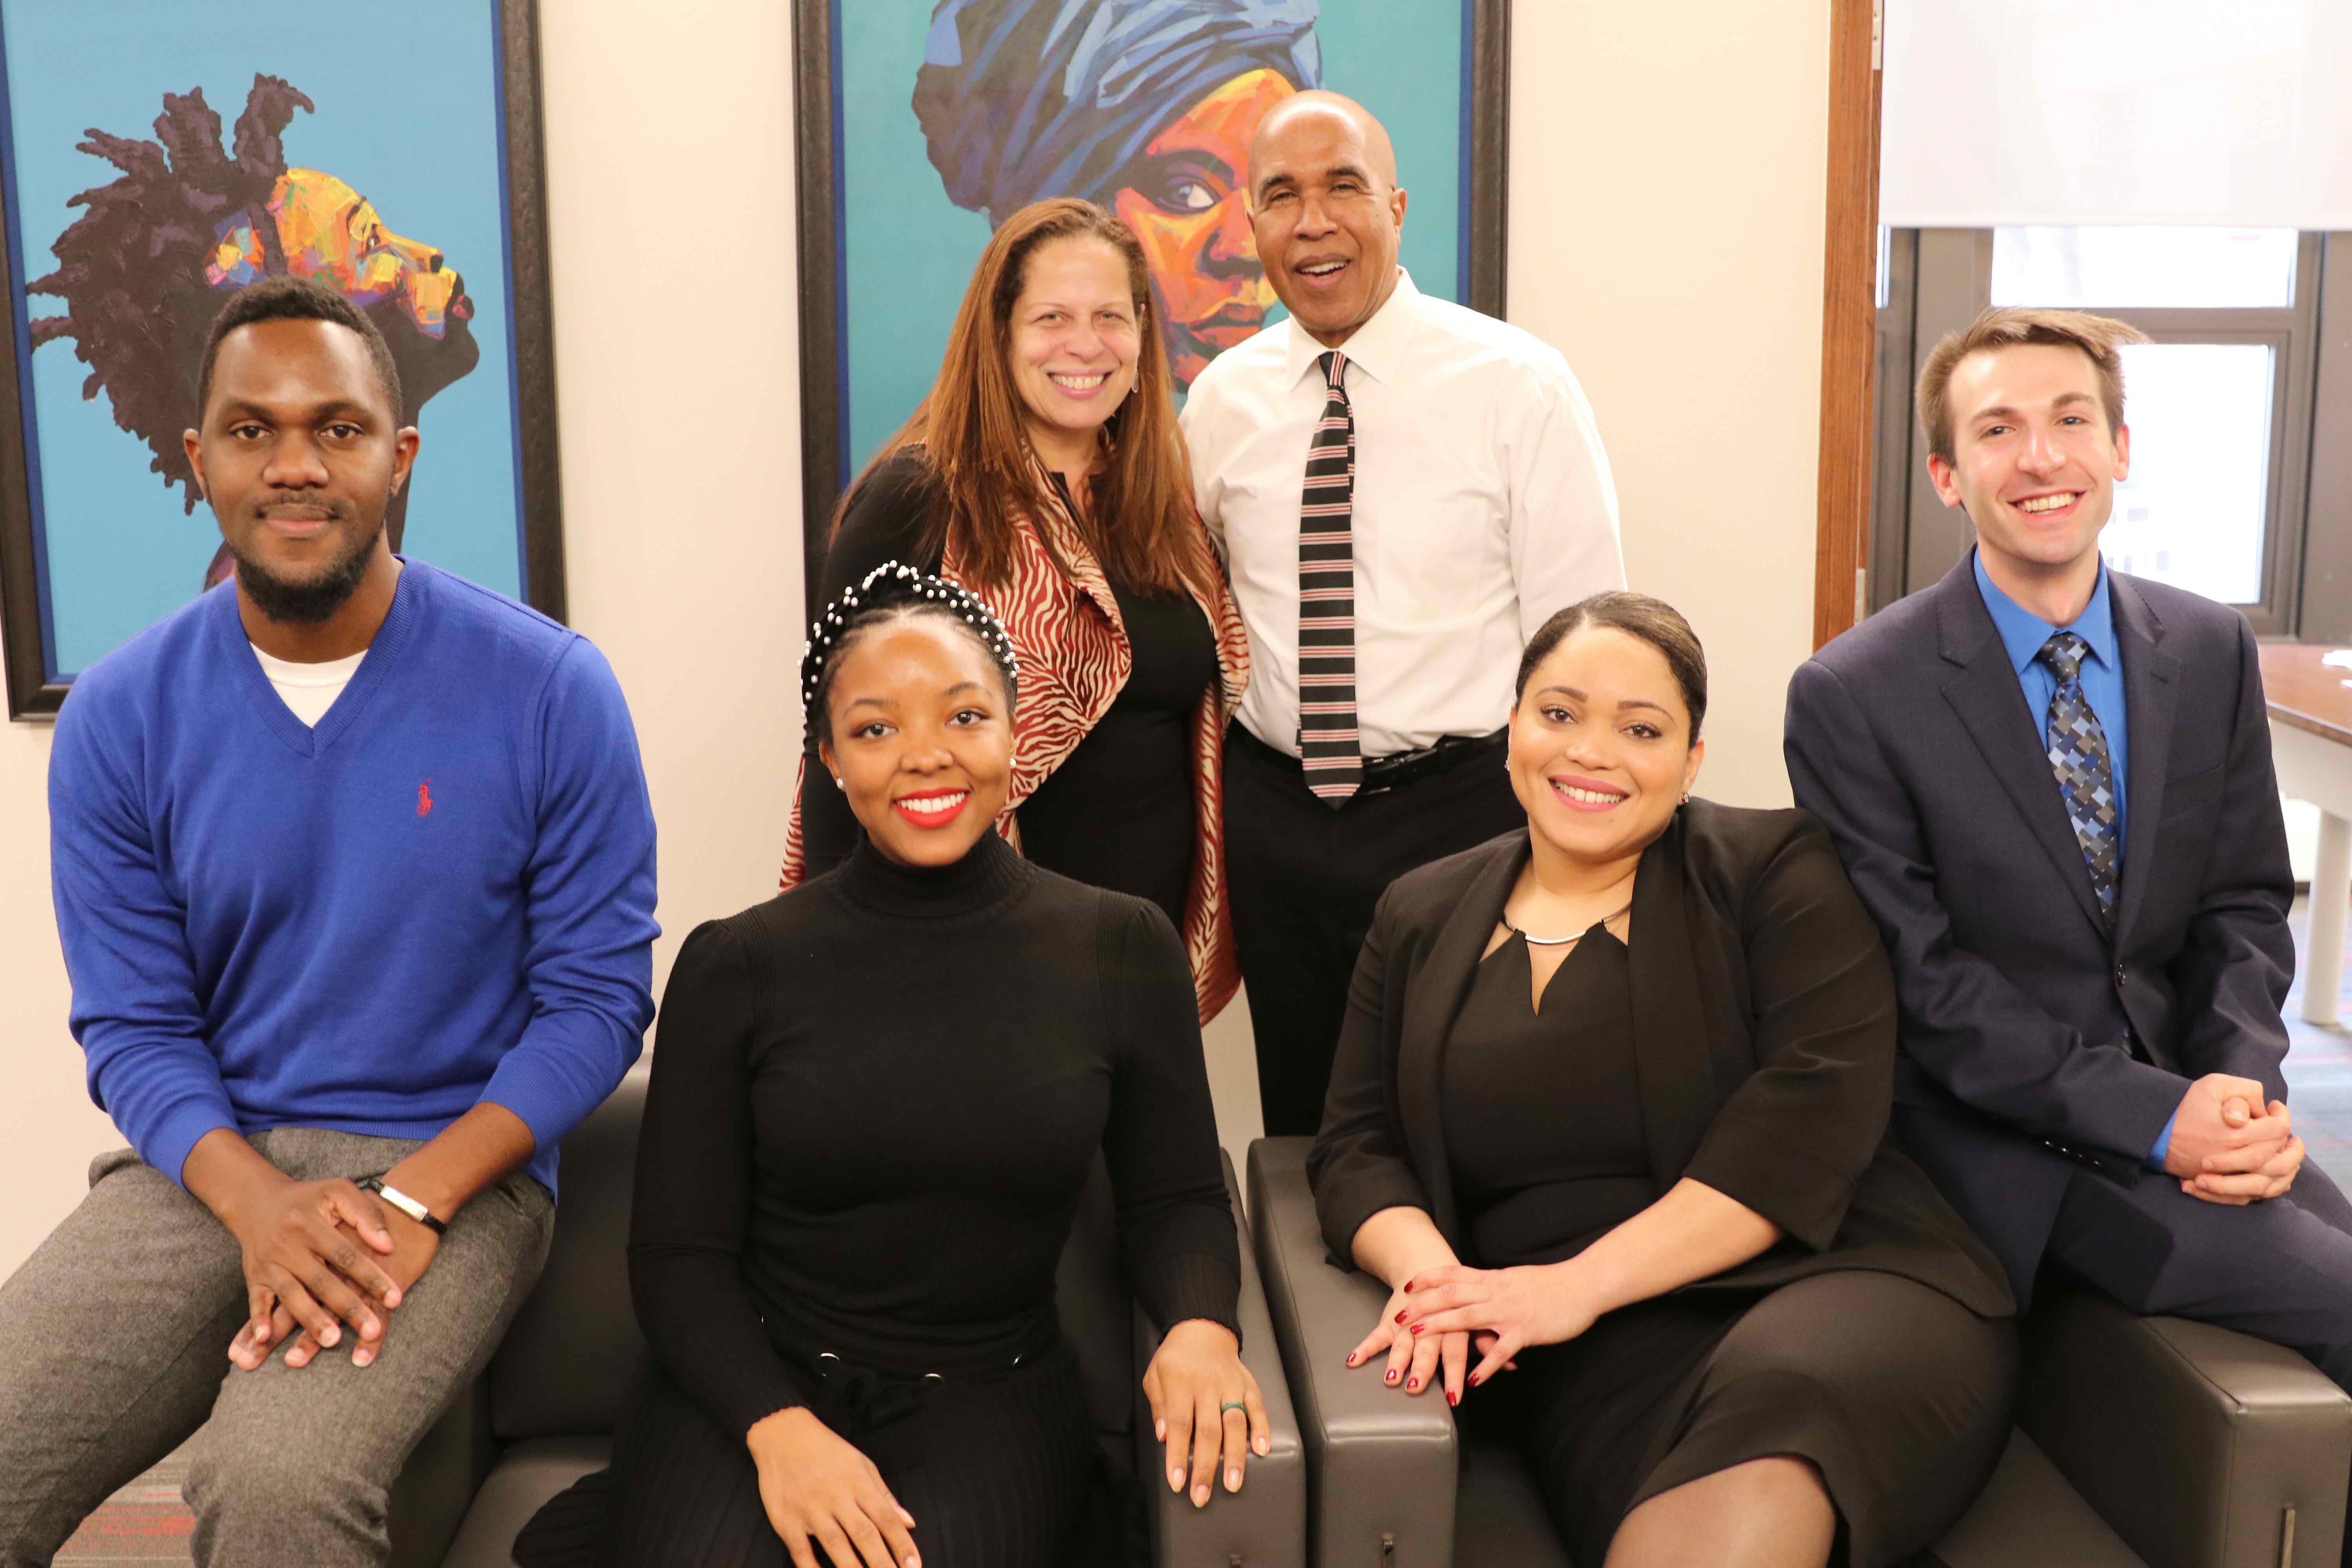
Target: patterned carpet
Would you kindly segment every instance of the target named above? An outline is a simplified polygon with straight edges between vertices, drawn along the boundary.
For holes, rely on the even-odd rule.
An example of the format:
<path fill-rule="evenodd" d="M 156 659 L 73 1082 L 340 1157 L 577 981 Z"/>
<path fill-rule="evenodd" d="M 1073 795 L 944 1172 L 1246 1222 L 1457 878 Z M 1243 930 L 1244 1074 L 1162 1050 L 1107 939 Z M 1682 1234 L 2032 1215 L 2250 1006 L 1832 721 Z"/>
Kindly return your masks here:
<path fill-rule="evenodd" d="M 61 1565 L 174 1565 L 183 1568 L 191 1562 L 188 1540 L 194 1521 L 180 1497 L 187 1465 L 183 1454 L 176 1453 L 120 1491 L 88 1520 L 53 1561 Z"/>
<path fill-rule="evenodd" d="M 187 1541 L 193 1522 L 179 1496 L 186 1468 L 184 1456 L 177 1453 L 116 1494 L 89 1519 L 55 1559 L 58 1563 L 81 1565 L 186 1565 L 190 1561 Z M 2297 1127 L 2306 1142 L 2309 1158 L 2328 1170 L 2341 1184 L 2352 1184 L 2352 1031 L 2340 1025 L 2324 1028 L 2301 1020 L 2302 985 L 2300 975 L 2286 1005 L 2290 1047 L 2286 1067 Z M 2293 916 L 2299 952 L 2308 937 L 2305 900 L 2298 900 Z M 2347 963 L 2342 1016 L 2352 1018 L 2352 963 Z"/>

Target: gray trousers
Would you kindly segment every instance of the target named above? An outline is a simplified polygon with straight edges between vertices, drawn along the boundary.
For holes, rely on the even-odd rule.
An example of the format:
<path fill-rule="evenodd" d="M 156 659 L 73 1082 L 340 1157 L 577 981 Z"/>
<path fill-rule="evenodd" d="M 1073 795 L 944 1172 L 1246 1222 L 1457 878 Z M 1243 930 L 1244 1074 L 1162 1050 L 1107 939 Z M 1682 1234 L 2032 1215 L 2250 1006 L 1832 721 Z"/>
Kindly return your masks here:
<path fill-rule="evenodd" d="M 389 1315 L 381 1353 L 371 1367 L 352 1365 L 351 1332 L 300 1370 L 287 1367 L 281 1351 L 256 1372 L 236 1370 L 226 1352 L 247 1310 L 238 1243 L 199 1201 L 125 1149 L 92 1162 L 90 1194 L 0 1289 L 0 1568 L 44 1566 L 83 1520 L 110 1494 L 195 1435 L 184 1496 L 195 1513 L 194 1562 L 257 1568 L 383 1563 L 388 1555 L 387 1492 L 410 1451 L 456 1395 L 478 1375 L 545 1262 L 554 1204 L 538 1182 L 518 1172 L 479 1196 L 451 1222 L 429 1269 Z M 362 1176 L 383 1172 L 419 1143 L 313 1129 L 283 1127 L 248 1140 L 269 1163 L 299 1180 Z"/>

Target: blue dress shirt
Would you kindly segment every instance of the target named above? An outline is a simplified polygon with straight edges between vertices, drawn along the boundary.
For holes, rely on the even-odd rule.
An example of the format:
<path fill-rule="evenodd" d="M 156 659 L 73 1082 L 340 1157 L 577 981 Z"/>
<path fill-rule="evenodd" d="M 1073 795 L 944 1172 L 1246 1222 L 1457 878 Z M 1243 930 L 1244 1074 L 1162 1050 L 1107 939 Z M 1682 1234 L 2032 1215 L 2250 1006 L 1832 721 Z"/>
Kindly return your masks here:
<path fill-rule="evenodd" d="M 2037 733 L 2046 735 L 2049 710 L 2058 684 L 2054 671 L 2038 657 L 2050 637 L 2069 630 L 2082 638 L 2089 651 L 2078 672 L 2085 701 L 2098 719 L 2106 738 L 2116 798 L 2118 843 L 2123 843 L 2128 807 L 2126 710 L 2120 651 L 2114 626 L 2108 572 L 2103 559 L 2094 591 L 2083 612 L 2064 626 L 2054 626 L 2017 604 L 1990 579 L 1979 551 L 1973 557 L 1973 570 L 1979 592 L 2018 678 Z M 2161 1170 L 2174 1121 L 2168 1119 L 2147 1162 L 2150 1169 Z"/>

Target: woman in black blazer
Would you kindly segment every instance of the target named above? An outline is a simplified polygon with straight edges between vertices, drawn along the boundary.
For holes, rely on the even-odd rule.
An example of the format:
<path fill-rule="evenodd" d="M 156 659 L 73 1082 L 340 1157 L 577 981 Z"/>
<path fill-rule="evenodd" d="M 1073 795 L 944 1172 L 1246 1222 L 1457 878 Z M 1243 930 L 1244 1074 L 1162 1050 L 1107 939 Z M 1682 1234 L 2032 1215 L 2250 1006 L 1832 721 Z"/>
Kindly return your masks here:
<path fill-rule="evenodd" d="M 1914 1165 L 1885 1143 L 1895 1042 L 1895 994 L 1878 936 L 1821 827 L 1802 812 L 1734 809 L 1688 798 L 1704 751 L 1705 661 L 1680 615 L 1644 595 L 1606 593 L 1555 616 L 1528 645 L 1511 716 L 1508 768 L 1530 826 L 1400 879 L 1384 896 L 1360 958 L 1310 1174 L 1329 1247 L 1393 1288 L 1381 1320 L 1349 1358 L 1414 1395 L 1441 1384 L 1465 1420 L 1499 1425 L 1519 1443 L 1578 1563 L 1885 1564 L 1926 1545 L 1959 1514 L 1990 1474 L 2007 1433 L 2016 1358 L 2011 1300 L 1996 1263 Z"/>

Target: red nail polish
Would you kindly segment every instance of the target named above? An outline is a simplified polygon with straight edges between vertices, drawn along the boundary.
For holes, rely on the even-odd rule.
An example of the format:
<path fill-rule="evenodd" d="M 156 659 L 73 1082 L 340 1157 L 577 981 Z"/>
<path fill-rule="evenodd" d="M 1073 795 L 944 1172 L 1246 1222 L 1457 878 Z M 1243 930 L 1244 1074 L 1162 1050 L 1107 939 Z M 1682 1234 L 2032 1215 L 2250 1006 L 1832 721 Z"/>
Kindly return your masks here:
<path fill-rule="evenodd" d="M 1423 1331 L 1424 1325 L 1416 1323 L 1411 1326 L 1411 1333 L 1418 1337 Z"/>
<path fill-rule="evenodd" d="M 1458 1406 L 1460 1397 L 1454 1391 L 1448 1390 L 1446 1397 L 1450 1406 Z"/>
<path fill-rule="evenodd" d="M 1408 1382 L 1407 1386 L 1408 1391 L 1417 1391 L 1420 1386 L 1420 1380 L 1416 1378 Z"/>
<path fill-rule="evenodd" d="M 1393 1321 L 1402 1325 L 1406 1320 L 1406 1310 L 1400 1309 Z"/>
<path fill-rule="evenodd" d="M 1386 1382 L 1392 1385 L 1398 1381 L 1398 1375 L 1393 1370 L 1386 1374 Z"/>
<path fill-rule="evenodd" d="M 1482 1382 L 1483 1374 L 1474 1374 L 1469 1377 L 1468 1382 L 1470 1385 L 1476 1386 Z"/>

